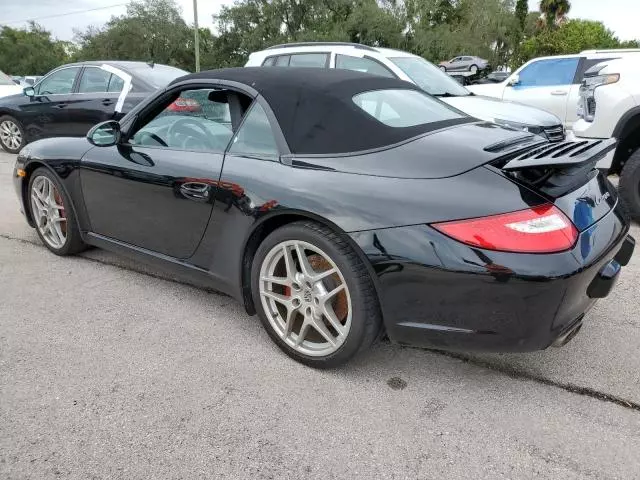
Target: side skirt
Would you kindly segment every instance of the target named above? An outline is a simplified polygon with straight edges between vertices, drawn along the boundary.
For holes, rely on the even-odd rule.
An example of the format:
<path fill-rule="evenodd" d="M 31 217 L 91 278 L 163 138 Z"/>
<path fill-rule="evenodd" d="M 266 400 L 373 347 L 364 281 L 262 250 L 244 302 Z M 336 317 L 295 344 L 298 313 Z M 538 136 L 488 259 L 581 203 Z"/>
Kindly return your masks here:
<path fill-rule="evenodd" d="M 155 266 L 179 278 L 200 287 L 210 288 L 224 294 L 232 296 L 233 289 L 225 279 L 215 276 L 209 271 L 175 258 L 136 246 L 92 232 L 84 232 L 84 240 L 87 244 L 113 252 L 144 263 Z"/>

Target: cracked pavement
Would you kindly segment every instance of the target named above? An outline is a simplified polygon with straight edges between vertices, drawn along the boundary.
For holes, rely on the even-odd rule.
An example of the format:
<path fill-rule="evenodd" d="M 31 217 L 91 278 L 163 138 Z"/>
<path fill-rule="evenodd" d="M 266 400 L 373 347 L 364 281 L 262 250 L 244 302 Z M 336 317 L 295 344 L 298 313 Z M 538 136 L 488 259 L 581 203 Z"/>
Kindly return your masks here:
<path fill-rule="evenodd" d="M 274 346 L 255 317 L 249 317 L 234 300 L 193 286 L 146 266 L 95 248 L 78 257 L 60 258 L 48 252 L 21 217 L 10 179 L 14 157 L 0 152 L 0 478 L 19 479 L 77 478 L 108 479 L 167 478 L 392 479 L 495 478 L 634 479 L 640 471 L 640 315 L 637 305 L 640 253 L 636 253 L 610 297 L 600 301 L 588 315 L 581 333 L 564 348 L 526 354 L 447 354 L 381 343 L 349 365 L 334 371 L 315 371 L 291 361 Z M 632 234 L 639 238 L 640 228 L 633 226 Z"/>

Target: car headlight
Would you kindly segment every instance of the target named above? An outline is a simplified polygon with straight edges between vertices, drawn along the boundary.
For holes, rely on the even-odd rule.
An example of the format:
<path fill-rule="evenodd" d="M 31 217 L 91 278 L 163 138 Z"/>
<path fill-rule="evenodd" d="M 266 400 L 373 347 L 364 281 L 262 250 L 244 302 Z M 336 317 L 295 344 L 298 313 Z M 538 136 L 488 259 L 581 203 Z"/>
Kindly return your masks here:
<path fill-rule="evenodd" d="M 595 90 L 601 86 L 619 82 L 620 74 L 607 74 L 602 75 L 586 76 L 581 85 L 579 91 L 580 100 L 577 107 L 577 116 L 589 122 L 594 121 L 596 109 Z"/>
<path fill-rule="evenodd" d="M 538 135 L 544 135 L 544 130 L 542 126 L 532 125 L 516 122 L 499 118 L 495 118 L 493 121 L 497 124 L 503 126 L 516 130 L 523 131 Z"/>

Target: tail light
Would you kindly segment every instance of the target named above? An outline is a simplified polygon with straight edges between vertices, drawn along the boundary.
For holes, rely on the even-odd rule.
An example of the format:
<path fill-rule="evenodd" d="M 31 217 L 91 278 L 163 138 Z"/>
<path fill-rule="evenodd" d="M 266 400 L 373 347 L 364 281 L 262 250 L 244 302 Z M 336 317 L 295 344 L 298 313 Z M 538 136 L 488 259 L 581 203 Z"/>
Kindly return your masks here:
<path fill-rule="evenodd" d="M 187 111 L 189 112 L 198 111 L 202 108 L 199 102 L 193 99 L 180 97 L 177 99 L 166 108 L 170 111 L 179 112 L 183 112 Z"/>
<path fill-rule="evenodd" d="M 570 249 L 576 242 L 578 235 L 578 231 L 571 221 L 556 207 L 550 204 L 546 204 L 525 210 L 472 219 L 431 224 L 435 229 L 465 244 L 490 250 L 524 253 L 551 253 Z"/>

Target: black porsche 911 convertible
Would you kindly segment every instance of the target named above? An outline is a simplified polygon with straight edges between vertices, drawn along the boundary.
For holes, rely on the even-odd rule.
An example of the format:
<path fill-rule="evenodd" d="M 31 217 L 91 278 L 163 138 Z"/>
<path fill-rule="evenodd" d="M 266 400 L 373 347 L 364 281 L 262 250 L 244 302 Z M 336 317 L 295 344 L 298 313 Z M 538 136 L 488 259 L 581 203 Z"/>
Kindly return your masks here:
<path fill-rule="evenodd" d="M 618 206 L 616 190 L 594 165 L 614 144 L 614 140 L 549 143 L 540 137 L 473 119 L 400 80 L 341 70 L 241 68 L 205 72 L 182 77 L 135 108 L 119 122 L 109 121 L 95 126 L 85 138 L 43 139 L 22 149 L 15 167 L 15 186 L 25 214 L 47 248 L 59 255 L 75 254 L 90 244 L 147 260 L 208 284 L 242 302 L 250 314 L 257 312 L 271 338 L 290 356 L 313 367 L 330 367 L 345 362 L 385 333 L 394 342 L 441 349 L 529 351 L 565 343 L 580 329 L 584 316 L 598 298 L 608 295 L 635 246 Z M 197 98 L 201 109 L 181 112 L 167 109 L 178 98 Z"/>

